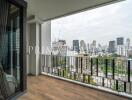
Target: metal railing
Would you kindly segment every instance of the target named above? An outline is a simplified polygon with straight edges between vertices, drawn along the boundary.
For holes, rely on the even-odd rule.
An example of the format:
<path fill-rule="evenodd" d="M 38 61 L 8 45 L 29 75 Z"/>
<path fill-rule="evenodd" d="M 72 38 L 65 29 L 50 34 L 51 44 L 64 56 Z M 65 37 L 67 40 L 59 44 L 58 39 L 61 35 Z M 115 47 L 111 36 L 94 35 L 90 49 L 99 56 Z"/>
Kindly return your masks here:
<path fill-rule="evenodd" d="M 61 77 L 72 80 L 81 82 L 87 84 L 91 84 L 91 85 L 104 87 L 110 89 L 110 90 L 124 93 L 128 94 L 132 94 L 132 76 L 131 61 L 126 58 L 118 58 L 98 57 L 94 58 L 86 56 L 65 56 L 47 55 L 43 55 L 41 56 L 41 60 L 42 72 L 43 72 L 56 76 Z"/>

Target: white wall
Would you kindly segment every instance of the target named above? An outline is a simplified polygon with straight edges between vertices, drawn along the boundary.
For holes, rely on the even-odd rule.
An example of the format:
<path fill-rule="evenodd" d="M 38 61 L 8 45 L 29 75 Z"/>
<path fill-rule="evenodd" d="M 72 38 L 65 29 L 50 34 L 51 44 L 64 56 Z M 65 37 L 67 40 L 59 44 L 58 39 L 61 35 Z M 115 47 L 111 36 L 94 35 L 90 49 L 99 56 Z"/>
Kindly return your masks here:
<path fill-rule="evenodd" d="M 40 30 L 42 30 L 41 39 L 41 46 L 42 46 L 41 50 L 42 52 L 40 53 L 45 54 L 50 54 L 51 46 L 51 21 L 46 21 L 48 22 L 44 22 L 42 25 L 42 29 Z"/>
<path fill-rule="evenodd" d="M 28 24 L 28 28 L 27 35 L 28 33 L 27 48 L 28 48 L 27 51 L 28 49 L 27 60 L 28 58 L 27 63 L 28 64 L 27 67 L 28 65 L 27 70 L 28 74 L 37 75 L 41 72 L 39 72 L 40 64 L 40 57 L 39 53 L 40 39 L 41 29 L 41 25 L 39 23 L 33 22 L 35 23 L 30 23 Z"/>
<path fill-rule="evenodd" d="M 39 75 L 41 72 L 41 55 L 40 55 L 41 53 L 46 54 L 50 54 L 50 51 L 49 53 L 45 51 L 47 50 L 50 50 L 51 48 L 51 21 L 45 22 L 43 24 L 36 21 L 30 21 L 27 25 L 27 73 L 30 74 L 35 75 Z"/>

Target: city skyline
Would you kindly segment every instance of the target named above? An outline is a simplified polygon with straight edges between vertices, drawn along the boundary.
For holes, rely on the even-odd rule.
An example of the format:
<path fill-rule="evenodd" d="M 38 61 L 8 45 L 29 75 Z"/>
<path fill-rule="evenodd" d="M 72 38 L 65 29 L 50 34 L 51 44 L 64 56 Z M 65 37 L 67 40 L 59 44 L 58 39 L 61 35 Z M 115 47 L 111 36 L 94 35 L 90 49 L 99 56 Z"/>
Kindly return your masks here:
<path fill-rule="evenodd" d="M 84 40 L 78 41 L 80 40 L 73 40 L 72 45 L 69 49 L 69 45 L 66 44 L 66 40 L 61 40 L 52 42 L 52 54 L 56 55 L 71 56 L 75 56 L 77 54 L 87 54 L 92 57 L 102 56 L 102 58 L 105 54 L 105 56 L 118 57 L 125 57 L 132 58 L 132 46 L 130 45 L 130 41 L 132 41 L 128 38 L 127 38 L 125 43 L 124 38 L 124 37 L 118 37 L 117 36 L 116 41 L 110 40 L 108 45 L 104 45 L 106 46 L 99 44 L 98 45 L 96 40 L 93 40 L 91 44 L 85 43 L 85 41 Z"/>
<path fill-rule="evenodd" d="M 112 4 L 108 6 L 104 7 L 102 7 L 92 10 L 87 11 L 69 16 L 57 19 L 52 21 L 51 28 L 52 37 L 52 41 L 60 39 L 62 39 L 66 40 L 68 45 L 72 46 L 72 40 L 83 40 L 87 43 L 92 43 L 93 40 L 96 40 L 98 45 L 99 42 L 102 45 L 108 45 L 109 43 L 109 41 L 116 40 L 117 37 L 124 37 L 126 42 L 127 37 L 128 38 L 130 38 L 131 41 L 132 39 L 132 34 L 131 36 L 132 30 L 131 31 L 132 23 L 132 18 L 129 16 L 132 16 L 130 9 L 132 9 L 131 5 L 132 3 L 132 2 L 131 0 L 127 0 L 116 4 Z M 113 15 L 115 16 L 112 16 Z M 127 33 L 127 36 L 126 35 Z"/>
<path fill-rule="evenodd" d="M 126 44 L 128 39 L 130 39 L 130 45 L 132 48 L 132 40 L 130 38 L 118 37 L 117 37 L 111 40 L 107 40 L 107 44 L 103 45 L 97 41 L 96 40 L 93 40 L 88 43 L 84 40 L 83 40 L 86 45 L 88 44 L 92 44 L 94 42 L 92 41 L 96 41 L 96 45 L 98 48 L 98 45 L 105 46 L 109 46 L 109 42 L 111 41 L 115 41 L 115 45 L 117 45 L 117 38 L 123 38 L 124 40 L 123 41 L 123 45 L 128 45 Z M 71 43 L 72 45 L 68 45 L 66 40 L 60 39 L 56 40 L 53 40 L 52 43 L 54 42 L 58 42 L 58 41 L 62 40 L 66 42 L 67 46 L 72 47 L 73 43 L 74 39 L 70 41 L 72 42 Z M 76 39 L 74 40 L 78 40 L 79 44 L 80 47 L 80 41 L 83 41 L 81 40 Z"/>

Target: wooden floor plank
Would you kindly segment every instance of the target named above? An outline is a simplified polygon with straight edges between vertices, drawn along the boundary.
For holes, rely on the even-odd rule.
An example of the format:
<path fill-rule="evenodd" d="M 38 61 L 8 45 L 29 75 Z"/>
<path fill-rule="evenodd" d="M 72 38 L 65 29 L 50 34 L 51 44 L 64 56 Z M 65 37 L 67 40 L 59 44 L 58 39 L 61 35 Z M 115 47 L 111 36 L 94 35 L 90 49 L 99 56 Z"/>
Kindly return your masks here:
<path fill-rule="evenodd" d="M 108 93 L 100 91 L 99 91 L 95 89 L 90 88 L 75 84 L 71 83 L 61 80 L 60 80 L 46 76 L 42 75 L 36 77 L 34 76 L 29 76 L 28 79 L 28 89 L 27 93 L 19 98 L 18 100 L 129 100 L 129 99 L 115 95 Z"/>

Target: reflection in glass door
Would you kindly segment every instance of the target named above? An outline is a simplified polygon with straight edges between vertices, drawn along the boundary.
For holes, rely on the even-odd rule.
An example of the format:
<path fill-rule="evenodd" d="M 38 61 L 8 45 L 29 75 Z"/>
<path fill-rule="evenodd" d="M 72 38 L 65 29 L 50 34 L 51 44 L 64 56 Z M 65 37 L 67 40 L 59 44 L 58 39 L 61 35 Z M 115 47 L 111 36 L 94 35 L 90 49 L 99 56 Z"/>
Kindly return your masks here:
<path fill-rule="evenodd" d="M 20 9 L 14 5 L 10 4 L 5 0 L 0 0 L 0 35 L 0 100 L 4 100 L 6 99 L 15 93 L 19 91 L 20 91 L 21 84 L 20 79 L 21 76 L 20 75 L 21 66 L 20 59 L 21 58 L 20 53 L 20 18 Z"/>
<path fill-rule="evenodd" d="M 8 56 L 7 60 L 10 62 L 8 62 L 10 69 L 9 71 L 8 69 L 8 73 L 13 76 L 14 76 L 16 83 L 15 82 L 16 86 L 16 91 L 19 90 L 20 84 L 20 61 L 19 57 L 20 59 L 20 20 L 19 15 L 20 17 L 19 11 L 20 13 L 19 8 L 15 7 L 17 6 L 11 5 L 9 18 L 8 21 L 8 25 L 6 25 L 10 28 L 7 29 L 8 41 L 8 52 L 6 53 Z"/>

